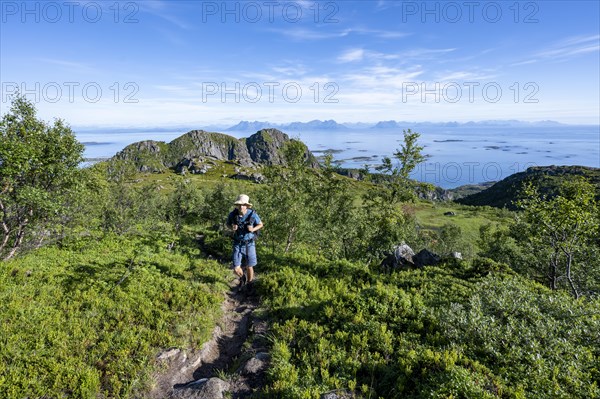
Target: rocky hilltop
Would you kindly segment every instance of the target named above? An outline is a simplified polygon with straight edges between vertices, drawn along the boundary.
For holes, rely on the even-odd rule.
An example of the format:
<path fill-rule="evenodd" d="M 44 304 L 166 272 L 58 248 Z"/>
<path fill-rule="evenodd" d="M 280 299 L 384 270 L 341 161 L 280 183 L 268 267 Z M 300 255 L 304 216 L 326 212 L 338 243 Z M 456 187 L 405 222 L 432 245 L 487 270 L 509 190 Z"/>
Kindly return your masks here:
<path fill-rule="evenodd" d="M 517 209 L 514 203 L 519 197 L 519 193 L 525 182 L 531 182 L 538 187 L 539 192 L 549 197 L 558 194 L 558 188 L 563 181 L 572 179 L 576 176 L 582 176 L 596 187 L 597 198 L 600 198 L 600 169 L 598 168 L 579 166 L 540 166 L 536 167 L 530 167 L 526 171 L 513 174 L 482 191 L 456 200 L 456 202 L 467 205 L 484 206 L 491 206 L 500 208 Z"/>
<path fill-rule="evenodd" d="M 282 150 L 285 144 L 293 140 L 286 134 L 276 129 L 261 129 L 248 138 L 237 139 L 224 133 L 208 132 L 201 130 L 193 130 L 175 139 L 169 143 L 150 140 L 133 143 L 115 155 L 113 159 L 132 162 L 140 172 L 161 172 L 167 169 L 173 169 L 179 172 L 204 173 L 209 165 L 215 161 L 231 161 L 243 166 L 249 167 L 263 165 L 284 165 L 285 161 Z M 312 167 L 317 167 L 318 163 L 313 154 L 306 148 L 305 156 Z"/>

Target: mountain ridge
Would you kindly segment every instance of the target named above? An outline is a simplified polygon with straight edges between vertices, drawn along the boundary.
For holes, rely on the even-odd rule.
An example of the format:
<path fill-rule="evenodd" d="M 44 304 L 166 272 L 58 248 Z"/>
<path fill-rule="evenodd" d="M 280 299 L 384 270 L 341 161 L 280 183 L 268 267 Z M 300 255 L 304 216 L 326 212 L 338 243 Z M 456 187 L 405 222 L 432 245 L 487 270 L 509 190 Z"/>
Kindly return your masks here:
<path fill-rule="evenodd" d="M 208 164 L 215 161 L 232 161 L 242 166 L 285 165 L 285 161 L 282 150 L 286 143 L 298 140 L 290 139 L 288 135 L 276 129 L 260 129 L 250 137 L 238 139 L 223 133 L 192 130 L 176 138 L 168 143 L 161 141 L 149 140 L 141 141 L 128 145 L 111 159 L 131 162 L 139 172 L 162 172 L 168 169 L 173 169 L 181 173 L 184 169 L 194 173 L 205 173 Z M 308 149 L 305 144 L 300 142 L 304 146 L 306 159 L 311 167 L 318 167 L 318 163 L 315 157 Z"/>

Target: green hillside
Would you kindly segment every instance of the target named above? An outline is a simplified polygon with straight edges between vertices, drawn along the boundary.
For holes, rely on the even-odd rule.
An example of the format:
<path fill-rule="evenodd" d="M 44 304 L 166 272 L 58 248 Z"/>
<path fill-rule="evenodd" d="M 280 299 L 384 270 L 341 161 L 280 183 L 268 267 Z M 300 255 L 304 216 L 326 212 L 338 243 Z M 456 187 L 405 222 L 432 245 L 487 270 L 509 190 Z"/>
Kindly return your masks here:
<path fill-rule="evenodd" d="M 243 166 L 234 160 L 213 160 L 207 173 L 179 173 L 169 168 L 140 172 L 136 159 L 114 159 L 79 169 L 83 149 L 64 123 L 45 124 L 36 119 L 33 106 L 21 97 L 0 123 L 0 257 L 0 397 L 9 399 L 38 398 L 158 398 L 158 387 L 173 397 L 256 398 L 475 398 L 600 398 L 600 208 L 596 199 L 598 169 L 574 167 L 539 167 L 495 184 L 487 196 L 500 195 L 500 187 L 511 188 L 502 201 L 523 197 L 522 211 L 418 200 L 418 185 L 406 178 L 419 159 L 418 134 L 411 134 L 412 150 L 401 154 L 407 163 L 401 169 L 391 167 L 386 177 L 365 175 L 361 182 L 339 174 L 327 161 L 315 169 L 303 143 L 291 139 L 278 149 L 279 162 L 264 163 L 260 182 L 238 179 Z M 231 233 L 224 223 L 237 195 L 247 193 L 265 226 L 257 242 L 257 281 L 239 292 L 230 269 Z M 193 359 L 209 341 L 217 359 L 203 365 Z M 200 397 L 210 378 L 223 381 L 223 392 Z M 542 183 L 539 190 L 516 191 L 527 175 Z M 168 368 L 157 356 L 166 352 L 179 352 Z M 268 144 L 262 142 L 253 155 L 267 159 Z M 158 378 L 173 368 L 187 379 Z M 251 361 L 267 368 L 260 376 L 249 371 Z M 201 145 L 186 137 L 186 149 Z M 589 177 L 589 181 L 570 178 L 576 174 Z M 231 331 L 231 336 L 217 336 L 223 330 Z"/>
<path fill-rule="evenodd" d="M 597 187 L 597 194 L 600 199 L 600 169 L 596 168 L 577 166 L 547 166 L 543 167 L 530 167 L 524 172 L 520 172 L 512 175 L 496 183 L 492 186 L 480 192 L 457 199 L 456 202 L 467 205 L 484 206 L 494 206 L 492 207 L 516 209 L 514 202 L 519 198 L 519 192 L 522 188 L 525 182 L 530 182 L 539 187 L 540 193 L 549 197 L 555 196 L 558 192 L 558 188 L 563 182 L 568 181 L 577 176 L 584 177 Z"/>

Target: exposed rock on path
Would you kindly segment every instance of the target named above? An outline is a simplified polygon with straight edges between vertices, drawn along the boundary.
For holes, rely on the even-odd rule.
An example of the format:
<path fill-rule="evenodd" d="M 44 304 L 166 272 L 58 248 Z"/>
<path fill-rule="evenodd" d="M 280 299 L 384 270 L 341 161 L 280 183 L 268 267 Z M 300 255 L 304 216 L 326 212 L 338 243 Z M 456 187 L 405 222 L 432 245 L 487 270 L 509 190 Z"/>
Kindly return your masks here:
<path fill-rule="evenodd" d="M 266 337 L 267 323 L 254 313 L 260 303 L 253 287 L 242 293 L 237 292 L 233 286 L 223 305 L 223 317 L 213 332 L 212 338 L 198 351 L 191 353 L 172 348 L 164 351 L 157 357 L 157 361 L 165 363 L 166 367 L 161 373 L 155 376 L 155 385 L 148 398 L 153 399 L 178 398 L 218 399 L 226 397 L 237 398 L 249 398 L 265 384 L 265 373 L 269 360 L 266 345 Z"/>

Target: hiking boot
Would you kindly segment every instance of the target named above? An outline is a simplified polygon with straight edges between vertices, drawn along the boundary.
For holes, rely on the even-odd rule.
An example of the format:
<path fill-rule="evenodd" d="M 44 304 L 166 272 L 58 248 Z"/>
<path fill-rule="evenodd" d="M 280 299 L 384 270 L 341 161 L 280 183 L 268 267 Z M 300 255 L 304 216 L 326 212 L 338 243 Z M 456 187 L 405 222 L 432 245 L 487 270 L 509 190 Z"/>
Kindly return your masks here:
<path fill-rule="evenodd" d="M 238 291 L 242 291 L 246 284 L 246 281 L 247 279 L 245 274 L 239 278 Z"/>

